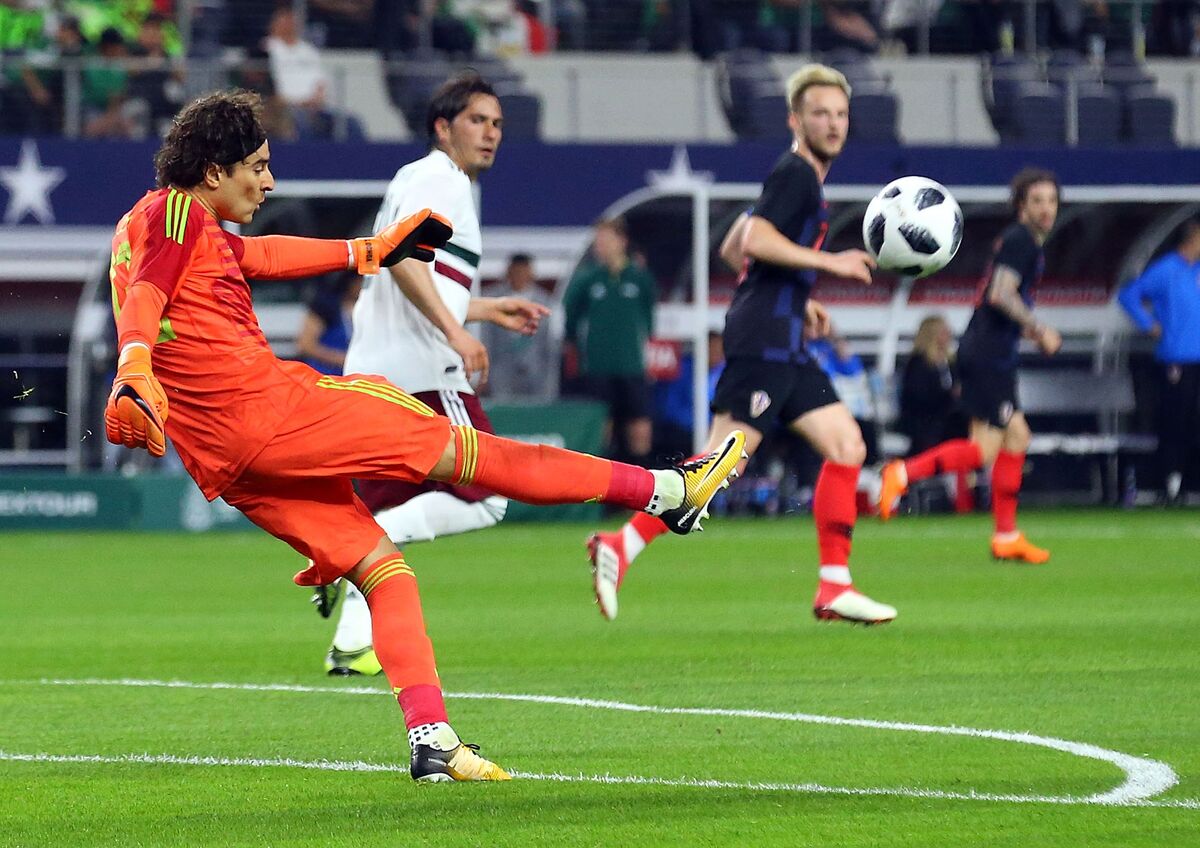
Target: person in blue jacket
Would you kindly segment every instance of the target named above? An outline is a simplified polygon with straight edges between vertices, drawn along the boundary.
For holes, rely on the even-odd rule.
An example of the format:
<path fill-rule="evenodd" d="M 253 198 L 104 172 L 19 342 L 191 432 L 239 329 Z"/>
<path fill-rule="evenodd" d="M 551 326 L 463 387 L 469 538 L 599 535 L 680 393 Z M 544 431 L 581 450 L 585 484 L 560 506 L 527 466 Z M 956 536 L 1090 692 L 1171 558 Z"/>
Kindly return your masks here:
<path fill-rule="evenodd" d="M 1126 285 L 1119 294 L 1119 301 L 1137 328 L 1158 340 L 1155 356 L 1160 366 L 1163 379 L 1159 417 L 1159 457 L 1164 475 L 1167 503 L 1178 503 L 1181 499 L 1183 471 L 1197 442 L 1197 429 L 1200 424 L 1200 241 L 1200 219 L 1199 215 L 1187 220 L 1182 227 L 1177 247 L 1148 265 L 1141 275 Z"/>

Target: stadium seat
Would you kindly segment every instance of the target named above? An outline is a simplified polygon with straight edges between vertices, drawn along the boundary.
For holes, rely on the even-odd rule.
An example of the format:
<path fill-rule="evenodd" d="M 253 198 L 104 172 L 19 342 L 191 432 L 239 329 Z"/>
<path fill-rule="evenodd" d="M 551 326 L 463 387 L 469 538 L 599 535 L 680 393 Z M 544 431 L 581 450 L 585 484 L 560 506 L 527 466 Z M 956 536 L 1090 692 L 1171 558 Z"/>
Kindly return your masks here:
<path fill-rule="evenodd" d="M 1129 53 L 1122 51 L 1113 51 L 1106 57 L 1103 73 L 1103 79 L 1106 84 L 1116 89 L 1124 96 L 1132 89 L 1144 88 L 1155 84 L 1156 78 L 1140 63 Z"/>
<path fill-rule="evenodd" d="M 1030 58 L 1020 55 L 996 54 L 988 58 L 982 77 L 985 103 L 994 127 L 1003 140 L 1010 140 L 1015 132 L 1013 107 L 1022 85 L 1042 80 L 1039 66 Z"/>
<path fill-rule="evenodd" d="M 536 95 L 526 92 L 500 93 L 499 99 L 504 118 L 504 139 L 509 140 L 538 140 L 540 135 L 541 101 Z"/>
<path fill-rule="evenodd" d="M 1100 83 L 1102 77 L 1100 69 L 1095 65 L 1085 61 L 1076 51 L 1068 50 L 1055 50 L 1047 60 L 1046 69 L 1047 81 L 1065 91 L 1072 81 L 1076 86 Z"/>
<path fill-rule="evenodd" d="M 716 68 L 716 81 L 718 89 L 718 97 L 731 129 L 737 137 L 758 138 L 759 128 L 754 125 L 755 101 L 761 96 L 772 91 L 776 97 L 782 98 L 784 90 L 783 85 L 766 55 L 757 50 L 740 49 L 723 54 L 718 58 Z"/>
<path fill-rule="evenodd" d="M 774 141 L 785 142 L 790 140 L 790 134 L 787 124 L 787 108 L 781 91 L 769 91 L 761 88 L 759 93 L 749 99 L 746 124 L 738 135 L 739 139 Z"/>
<path fill-rule="evenodd" d="M 1169 96 L 1143 90 L 1132 94 L 1125 100 L 1126 138 L 1130 144 L 1145 146 L 1170 147 L 1176 146 L 1174 129 L 1175 113 L 1175 103 Z"/>
<path fill-rule="evenodd" d="M 880 87 L 863 90 L 855 89 L 851 101 L 850 139 L 859 142 L 887 144 L 899 144 L 898 129 L 898 105 L 896 96 Z"/>
<path fill-rule="evenodd" d="M 1086 147 L 1109 146 L 1117 144 L 1120 140 L 1121 122 L 1121 102 L 1119 97 L 1113 92 L 1100 85 L 1080 86 L 1076 93 L 1077 135 L 1077 145 Z"/>
<path fill-rule="evenodd" d="M 1047 83 L 1025 83 L 1019 88 L 1013 104 L 1013 134 L 1010 140 L 1023 144 L 1034 145 L 1061 145 L 1065 143 L 1065 99 L 1057 88 Z"/>

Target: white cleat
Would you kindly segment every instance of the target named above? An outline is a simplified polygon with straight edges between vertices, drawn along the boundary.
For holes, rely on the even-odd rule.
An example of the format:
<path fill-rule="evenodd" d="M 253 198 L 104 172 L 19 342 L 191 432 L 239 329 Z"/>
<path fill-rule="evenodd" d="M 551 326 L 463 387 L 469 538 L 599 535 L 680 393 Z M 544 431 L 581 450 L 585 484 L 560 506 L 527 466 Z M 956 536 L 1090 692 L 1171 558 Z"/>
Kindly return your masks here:
<path fill-rule="evenodd" d="M 852 588 L 848 588 L 826 602 L 822 602 L 820 595 L 814 600 L 813 615 L 820 620 L 839 620 L 865 624 L 881 624 L 890 622 L 897 617 L 897 610 L 892 606 L 877 602 Z"/>
<path fill-rule="evenodd" d="M 618 616 L 618 601 L 617 597 L 625 555 L 622 534 L 618 532 L 600 532 L 592 534 L 587 541 L 587 550 L 591 566 L 596 603 L 605 619 L 611 621 Z"/>

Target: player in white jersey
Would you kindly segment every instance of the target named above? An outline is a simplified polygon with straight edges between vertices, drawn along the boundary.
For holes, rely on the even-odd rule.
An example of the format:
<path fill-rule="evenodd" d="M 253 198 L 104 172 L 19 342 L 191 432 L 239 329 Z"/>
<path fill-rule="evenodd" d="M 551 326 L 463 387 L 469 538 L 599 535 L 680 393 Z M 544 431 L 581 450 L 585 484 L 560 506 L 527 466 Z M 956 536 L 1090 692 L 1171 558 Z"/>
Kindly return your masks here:
<path fill-rule="evenodd" d="M 548 308 L 517 297 L 485 298 L 477 296 L 482 243 L 476 189 L 478 175 L 492 166 L 503 133 L 500 104 L 489 84 L 475 73 L 451 78 L 434 93 L 426 123 L 431 149 L 428 155 L 401 168 L 389 184 L 376 220 L 390 222 L 427 207 L 451 220 L 455 233 L 431 263 L 404 261 L 365 279 L 353 316 L 353 329 L 344 372 L 381 375 L 456 423 L 494 432 L 474 390 L 488 378 L 487 348 L 463 327 L 469 321 L 488 321 L 517 332 L 533 334 Z M 504 518 L 508 500 L 479 487 L 430 482 L 419 485 L 383 480 L 358 482 L 359 495 L 397 546 L 492 526 Z M 369 611 L 360 593 L 347 582 L 341 615 L 325 665 L 330 674 L 376 674 L 381 669 L 372 649 Z M 313 601 L 324 616 L 332 612 L 338 588 L 318 589 Z"/>

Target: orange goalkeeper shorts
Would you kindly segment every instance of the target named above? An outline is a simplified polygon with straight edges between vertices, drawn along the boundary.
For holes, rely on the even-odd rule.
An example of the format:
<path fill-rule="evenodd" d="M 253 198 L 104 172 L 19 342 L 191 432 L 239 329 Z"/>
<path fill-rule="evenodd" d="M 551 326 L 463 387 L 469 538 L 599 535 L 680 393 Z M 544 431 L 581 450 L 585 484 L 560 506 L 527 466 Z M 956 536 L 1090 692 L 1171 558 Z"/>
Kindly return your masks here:
<path fill-rule="evenodd" d="M 293 579 L 300 585 L 322 585 L 344 575 L 372 550 L 385 534 L 353 490 L 352 478 L 400 480 L 415 483 L 423 481 L 442 456 L 451 438 L 450 421 L 408 394 L 373 375 L 323 376 L 291 413 L 280 430 L 221 496 L 250 520 L 313 562 Z"/>

